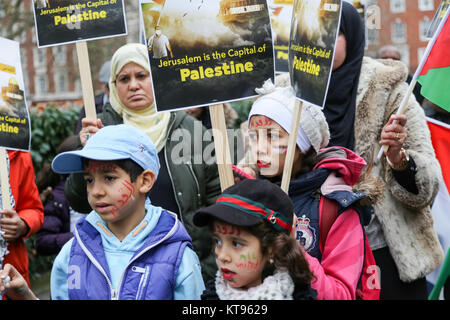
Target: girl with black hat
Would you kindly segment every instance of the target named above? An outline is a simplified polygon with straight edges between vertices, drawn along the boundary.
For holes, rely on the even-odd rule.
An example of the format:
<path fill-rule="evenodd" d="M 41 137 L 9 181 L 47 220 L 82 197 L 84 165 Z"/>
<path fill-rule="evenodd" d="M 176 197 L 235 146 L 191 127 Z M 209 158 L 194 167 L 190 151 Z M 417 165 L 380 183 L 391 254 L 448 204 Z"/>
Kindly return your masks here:
<path fill-rule="evenodd" d="M 214 240 L 214 251 L 218 270 L 215 279 L 208 282 L 201 299 L 208 300 L 313 300 L 317 294 L 310 286 L 313 275 L 309 269 L 308 264 L 297 242 L 290 235 L 293 222 L 293 207 L 292 202 L 286 194 L 276 185 L 268 181 L 260 180 L 244 180 L 226 189 L 218 199 L 214 205 L 199 210 L 194 217 L 194 224 L 198 226 L 210 225 Z"/>

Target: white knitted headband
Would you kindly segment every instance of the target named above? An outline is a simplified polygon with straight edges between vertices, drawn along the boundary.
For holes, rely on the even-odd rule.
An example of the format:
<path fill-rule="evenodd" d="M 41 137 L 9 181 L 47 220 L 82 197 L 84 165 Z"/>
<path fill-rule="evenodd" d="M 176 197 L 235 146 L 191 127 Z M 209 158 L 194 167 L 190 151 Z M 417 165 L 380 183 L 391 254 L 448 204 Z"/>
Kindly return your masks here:
<path fill-rule="evenodd" d="M 290 87 L 275 87 L 269 78 L 264 84 L 262 88 L 255 90 L 262 96 L 257 99 L 252 106 L 251 110 L 248 117 L 249 123 L 252 116 L 257 115 L 262 115 L 267 117 L 278 123 L 286 132 L 290 133 L 292 124 L 293 110 L 295 103 L 295 95 L 294 90 Z M 310 104 L 303 103 L 300 125 L 296 141 L 297 144 L 303 154 L 307 152 L 312 146 L 316 152 L 327 145 L 329 140 L 329 130 L 328 125 L 322 111 L 317 107 Z"/>
<path fill-rule="evenodd" d="M 287 108 L 286 105 L 279 100 L 273 97 L 268 96 L 264 96 L 259 99 L 255 101 L 253 105 L 249 115 L 249 119 L 255 115 L 262 115 L 267 117 L 278 123 L 286 132 L 290 133 L 291 129 L 292 121 L 292 111 Z M 299 127 L 298 134 L 296 142 L 302 153 L 306 153 L 307 150 L 311 147 L 311 143 L 305 133 L 301 127 Z"/>

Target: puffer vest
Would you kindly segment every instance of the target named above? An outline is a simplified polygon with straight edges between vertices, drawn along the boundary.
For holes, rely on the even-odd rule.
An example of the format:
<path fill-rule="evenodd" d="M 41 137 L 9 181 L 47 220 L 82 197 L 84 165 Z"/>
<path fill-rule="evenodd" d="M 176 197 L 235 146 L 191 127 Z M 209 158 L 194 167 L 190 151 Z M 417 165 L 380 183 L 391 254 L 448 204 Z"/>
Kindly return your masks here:
<path fill-rule="evenodd" d="M 319 203 L 322 196 L 326 197 L 338 203 L 338 207 L 337 216 L 338 216 L 350 207 L 354 208 L 358 213 L 363 210 L 353 204 L 366 195 L 362 192 L 335 191 L 326 195 L 321 195 L 320 188 L 328 177 L 331 171 L 324 168 L 320 168 L 307 173 L 303 175 L 299 178 L 291 182 L 289 190 L 289 195 L 294 203 L 294 211 L 297 217 L 295 233 L 296 240 L 300 243 L 307 253 L 321 261 L 322 257 L 320 249 L 320 216 Z"/>
<path fill-rule="evenodd" d="M 172 300 L 179 266 L 186 246 L 192 248 L 191 239 L 183 226 L 176 217 L 176 214 L 163 210 L 156 227 L 151 231 L 143 245 L 134 254 L 124 271 L 118 285 L 118 289 L 113 290 L 109 270 L 102 244 L 101 234 L 84 218 L 77 222 L 74 239 L 71 249 L 68 271 L 68 291 L 70 300 Z"/>

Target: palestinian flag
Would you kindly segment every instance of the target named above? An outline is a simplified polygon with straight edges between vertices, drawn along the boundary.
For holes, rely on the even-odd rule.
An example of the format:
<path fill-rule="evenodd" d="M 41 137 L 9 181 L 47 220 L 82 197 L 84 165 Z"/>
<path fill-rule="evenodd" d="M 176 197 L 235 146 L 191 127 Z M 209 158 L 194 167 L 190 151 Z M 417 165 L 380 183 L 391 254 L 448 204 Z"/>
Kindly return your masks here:
<path fill-rule="evenodd" d="M 433 202 L 431 209 L 434 221 L 434 228 L 438 236 L 439 240 L 444 252 L 448 251 L 447 256 L 450 255 L 450 220 L 448 215 L 450 208 L 450 147 L 450 125 L 441 122 L 431 118 L 427 118 L 427 122 L 431 137 L 432 144 L 441 167 L 444 180 Z M 429 297 L 430 300 L 437 300 L 441 292 L 442 285 L 444 281 L 443 276 L 440 271 L 445 270 L 444 264 L 426 276 L 427 281 L 435 285 Z M 447 257 L 447 263 L 450 263 L 450 258 Z"/>
<path fill-rule="evenodd" d="M 435 151 L 436 157 L 440 163 L 445 184 L 450 193 L 450 125 L 444 123 L 431 118 L 427 118 L 427 122 L 431 137 L 432 144 Z"/>
<path fill-rule="evenodd" d="M 421 94 L 430 101 L 442 108 L 450 112 L 450 91 L 448 85 L 450 81 L 450 23 L 447 12 L 443 26 L 437 37 L 435 42 L 417 79 L 422 86 L 421 90 Z"/>

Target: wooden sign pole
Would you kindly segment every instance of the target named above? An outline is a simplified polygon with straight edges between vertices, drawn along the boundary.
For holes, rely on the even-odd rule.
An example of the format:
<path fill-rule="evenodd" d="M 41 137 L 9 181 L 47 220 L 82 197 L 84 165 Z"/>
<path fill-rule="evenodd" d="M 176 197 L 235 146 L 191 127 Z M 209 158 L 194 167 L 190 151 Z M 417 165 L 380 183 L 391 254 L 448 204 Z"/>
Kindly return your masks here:
<path fill-rule="evenodd" d="M 281 185 L 282 190 L 288 195 L 290 181 L 291 177 L 294 157 L 296 146 L 296 144 L 300 123 L 302 107 L 302 102 L 296 98 L 296 102 L 294 107 L 291 128 L 288 145 L 285 163 L 283 173 Z"/>
<path fill-rule="evenodd" d="M 8 210 L 12 209 L 12 206 L 10 196 L 10 189 L 9 176 L 8 172 L 6 154 L 7 150 L 4 148 L 0 148 L 0 180 L 1 186 L 2 206 L 1 210 Z"/>
<path fill-rule="evenodd" d="M 232 165 L 230 152 L 225 119 L 223 104 L 218 104 L 220 105 L 209 106 L 212 125 L 214 140 L 216 160 L 218 166 L 221 188 L 222 192 L 223 191 L 234 184 L 234 178 L 232 170 Z"/>
<path fill-rule="evenodd" d="M 90 67 L 88 50 L 87 46 L 87 42 L 83 41 L 81 42 L 77 42 L 76 45 L 78 60 L 83 96 L 86 118 L 93 119 L 97 119 L 96 113 L 94 93 L 93 88 Z"/>

